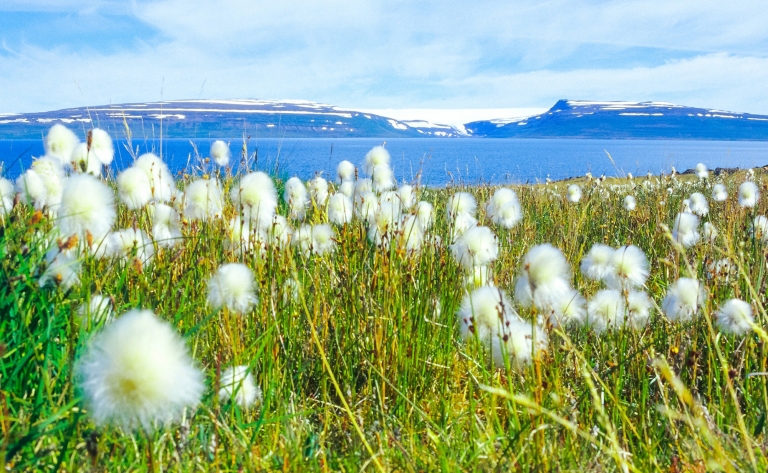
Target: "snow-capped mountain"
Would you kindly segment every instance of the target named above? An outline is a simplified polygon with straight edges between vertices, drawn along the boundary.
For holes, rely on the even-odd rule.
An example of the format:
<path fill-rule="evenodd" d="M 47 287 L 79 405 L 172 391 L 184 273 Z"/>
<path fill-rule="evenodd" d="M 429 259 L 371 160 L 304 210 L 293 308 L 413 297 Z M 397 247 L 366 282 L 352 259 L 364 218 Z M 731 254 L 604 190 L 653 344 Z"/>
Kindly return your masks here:
<path fill-rule="evenodd" d="M 612 139 L 692 139 L 715 140 L 768 140 L 768 116 L 688 107 L 662 102 L 605 102 L 560 100 L 547 112 L 521 119 L 497 119 L 473 122 L 465 125 L 466 130 L 473 136 L 504 138 L 579 138 Z"/>
<path fill-rule="evenodd" d="M 272 137 L 344 138 L 349 137 L 450 137 L 459 135 L 453 127 L 423 123 L 410 123 L 369 113 L 343 109 L 334 106 L 298 100 L 264 100 L 242 99 L 238 100 L 185 100 L 111 105 L 65 109 L 51 112 L 0 115 L 0 139 L 40 138 L 53 123 L 63 123 L 73 128 L 101 127 L 121 137 L 126 135 L 126 126 L 134 138 L 160 137 L 162 122 L 162 136 L 169 138 L 227 138 L 243 136 Z"/>

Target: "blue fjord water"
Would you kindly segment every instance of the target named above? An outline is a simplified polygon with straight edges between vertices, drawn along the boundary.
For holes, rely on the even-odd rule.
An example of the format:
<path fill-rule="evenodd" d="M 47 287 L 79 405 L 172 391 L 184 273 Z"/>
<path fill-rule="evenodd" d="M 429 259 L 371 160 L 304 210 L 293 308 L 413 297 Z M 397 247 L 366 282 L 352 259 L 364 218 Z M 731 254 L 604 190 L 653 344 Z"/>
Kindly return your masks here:
<path fill-rule="evenodd" d="M 679 171 L 692 168 L 701 161 L 711 169 L 718 167 L 754 167 L 768 164 L 768 142 L 748 141 L 627 140 L 563 139 L 419 138 L 386 139 L 386 146 L 392 156 L 392 166 L 399 181 L 413 182 L 421 171 L 421 183 L 431 186 L 441 186 L 449 182 L 480 183 L 520 183 L 579 176 L 589 172 L 594 175 L 619 176 L 629 172 L 635 175 L 668 173 L 673 165 Z M 344 158 L 359 166 L 369 148 L 383 143 L 382 139 L 371 138 L 299 139 L 250 139 L 247 148 L 251 167 L 286 176 L 296 175 L 307 180 L 320 171 L 327 177 L 335 177 L 335 165 Z M 162 141 L 162 155 L 174 172 L 194 169 L 201 156 L 207 156 L 212 139 L 173 139 Z M 29 165 L 33 156 L 41 156 L 43 152 L 42 140 L 0 140 L 0 160 L 3 164 L 3 176 L 14 177 Z M 120 170 L 130 165 L 133 159 L 123 141 L 117 141 L 114 168 Z M 133 142 L 139 154 L 146 152 L 160 153 L 160 140 Z M 235 162 L 240 161 L 243 139 L 233 139 L 230 144 Z"/>

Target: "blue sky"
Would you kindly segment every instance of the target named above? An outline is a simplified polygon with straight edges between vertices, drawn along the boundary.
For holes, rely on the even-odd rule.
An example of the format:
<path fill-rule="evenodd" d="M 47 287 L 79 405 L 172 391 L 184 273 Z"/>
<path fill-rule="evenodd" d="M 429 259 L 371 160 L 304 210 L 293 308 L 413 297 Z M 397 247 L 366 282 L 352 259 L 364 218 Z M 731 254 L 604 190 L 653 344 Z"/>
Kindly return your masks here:
<path fill-rule="evenodd" d="M 265 1 L 227 0 L 200 2 L 187 0 L 123 1 L 93 0 L 3 0 L 0 4 L 0 112 L 30 112 L 85 105 L 194 98 L 298 98 L 355 108 L 487 108 L 548 107 L 561 98 L 597 100 L 654 100 L 741 112 L 768 113 L 768 9 L 763 2 L 655 1 L 470 1 Z"/>

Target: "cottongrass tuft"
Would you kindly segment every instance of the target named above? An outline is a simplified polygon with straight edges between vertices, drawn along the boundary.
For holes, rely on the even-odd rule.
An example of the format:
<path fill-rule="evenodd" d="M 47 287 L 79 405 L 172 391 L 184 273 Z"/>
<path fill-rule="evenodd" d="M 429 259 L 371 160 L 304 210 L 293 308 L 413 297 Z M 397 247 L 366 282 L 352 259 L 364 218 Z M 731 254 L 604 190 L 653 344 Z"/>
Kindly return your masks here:
<path fill-rule="evenodd" d="M 90 150 L 103 165 L 108 166 L 112 161 L 114 157 L 114 148 L 112 140 L 108 133 L 104 130 L 99 128 L 95 128 L 89 131 L 91 139 Z"/>
<path fill-rule="evenodd" d="M 152 222 L 152 237 L 159 247 L 171 247 L 175 246 L 181 242 L 182 236 L 180 225 L 180 217 L 177 211 L 172 207 L 165 204 L 157 203 L 153 205 Z"/>
<path fill-rule="evenodd" d="M 469 229 L 460 236 L 450 247 L 452 254 L 456 261 L 468 271 L 477 266 L 486 266 L 496 260 L 498 256 L 498 242 L 496 236 L 488 227 L 476 226 Z"/>
<path fill-rule="evenodd" d="M 623 206 L 625 210 L 630 212 L 635 210 L 636 208 L 636 200 L 634 196 L 630 195 L 629 195 L 624 198 L 623 202 Z"/>
<path fill-rule="evenodd" d="M 416 206 L 416 215 L 419 220 L 421 227 L 425 232 L 431 229 L 434 222 L 434 208 L 432 204 L 428 202 L 424 201 L 420 201 Z"/>
<path fill-rule="evenodd" d="M 506 329 L 503 337 L 494 337 L 491 341 L 491 349 L 494 365 L 498 368 L 506 368 L 505 360 L 509 360 L 511 368 L 520 370 L 529 365 L 534 359 L 538 359 L 547 348 L 548 338 L 542 327 L 525 321 L 513 320 Z"/>
<path fill-rule="evenodd" d="M 698 280 L 690 278 L 680 278 L 668 288 L 667 293 L 662 303 L 661 308 L 668 320 L 675 322 L 685 322 L 693 319 L 698 315 L 701 307 L 706 302 L 706 292 L 704 288 Z"/>
<path fill-rule="evenodd" d="M 416 195 L 413 186 L 406 184 L 398 189 L 397 193 L 400 199 L 401 205 L 404 210 L 410 210 L 414 205 L 416 201 Z"/>
<path fill-rule="evenodd" d="M 532 247 L 523 258 L 522 265 L 522 273 L 515 286 L 515 294 L 518 301 L 523 307 L 528 307 L 532 304 L 539 308 L 548 307 L 571 289 L 569 281 L 570 277 L 570 267 L 562 252 L 550 244 L 546 243 Z"/>
<path fill-rule="evenodd" d="M 582 274 L 588 279 L 596 281 L 601 281 L 609 275 L 612 271 L 612 260 L 615 249 L 605 244 L 595 243 L 592 247 L 585 258 L 581 262 L 580 267 Z"/>
<path fill-rule="evenodd" d="M 701 236 L 699 232 L 699 217 L 690 212 L 682 212 L 677 215 L 673 228 L 672 238 L 686 248 L 689 248 L 695 245 L 699 242 Z"/>
<path fill-rule="evenodd" d="M 105 184 L 93 176 L 86 174 L 71 176 L 67 181 L 62 194 L 62 200 L 59 210 L 59 217 L 56 222 L 61 236 L 66 237 L 77 235 L 82 241 L 86 241 L 88 235 L 101 242 L 111 229 L 116 217 L 113 191 Z"/>
<path fill-rule="evenodd" d="M 644 284 L 649 275 L 648 262 L 646 255 L 640 248 L 634 245 L 628 245 L 619 248 L 614 251 L 611 257 L 611 270 L 605 280 L 608 287 L 615 289 L 626 289 L 640 287 Z"/>
<path fill-rule="evenodd" d="M 127 430 L 142 429 L 148 432 L 154 430 L 157 423 L 163 424 L 179 420 L 187 408 L 193 408 L 199 403 L 205 387 L 203 373 L 194 366 L 184 341 L 167 322 L 161 320 L 149 310 L 134 309 L 124 314 L 91 338 L 86 352 L 77 364 L 77 371 L 88 411 L 98 426 L 112 424 Z"/>
<path fill-rule="evenodd" d="M 327 213 L 329 222 L 338 225 L 343 225 L 351 222 L 353 217 L 353 203 L 350 197 L 340 193 L 335 193 L 328 200 Z"/>
<path fill-rule="evenodd" d="M 45 254 L 46 267 L 38 282 L 41 287 L 48 285 L 56 285 L 65 291 L 80 283 L 80 279 L 79 275 L 81 268 L 81 262 L 74 251 L 62 251 L 57 248 L 53 248 Z"/>
<path fill-rule="evenodd" d="M 75 133 L 65 126 L 61 124 L 55 124 L 49 130 L 44 140 L 44 147 L 46 155 L 55 157 L 64 165 L 68 164 L 75 148 L 78 144 L 79 140 Z"/>
<path fill-rule="evenodd" d="M 355 177 L 355 168 L 354 164 L 346 160 L 342 160 L 337 166 L 337 183 L 341 184 L 341 183 L 349 181 L 354 181 Z"/>
<path fill-rule="evenodd" d="M 141 230 L 133 228 L 128 228 L 111 233 L 107 240 L 106 255 L 114 257 L 121 258 L 126 262 L 136 261 L 142 268 L 151 263 L 155 255 L 154 246 L 150 238 Z"/>
<path fill-rule="evenodd" d="M 150 184 L 152 195 L 152 199 L 157 202 L 167 202 L 171 201 L 174 195 L 175 186 L 173 178 L 167 165 L 161 158 L 152 153 L 146 153 L 139 157 L 135 162 L 133 167 L 143 170 L 146 174 Z"/>
<path fill-rule="evenodd" d="M 625 300 L 620 291 L 613 289 L 604 289 L 597 292 L 588 303 L 587 314 L 587 325 L 591 327 L 596 333 L 601 333 L 611 328 L 620 328 L 624 323 L 626 311 Z"/>
<path fill-rule="evenodd" d="M 706 216 L 709 212 L 709 204 L 705 196 L 700 193 L 696 192 L 691 195 L 689 199 L 691 212 L 701 217 Z"/>
<path fill-rule="evenodd" d="M 576 203 L 579 202 L 582 196 L 582 191 L 580 187 L 576 184 L 571 184 L 567 189 L 567 200 L 572 203 Z"/>
<path fill-rule="evenodd" d="M 369 175 L 374 175 L 374 169 L 378 166 L 389 166 L 390 160 L 390 154 L 384 146 L 375 146 L 365 155 L 363 166 L 363 171 Z"/>
<path fill-rule="evenodd" d="M 722 202 L 727 200 L 728 194 L 726 188 L 723 184 L 716 184 L 713 188 L 712 195 L 712 199 L 717 202 Z"/>
<path fill-rule="evenodd" d="M 0 178 L 0 219 L 12 211 L 14 206 L 15 186 L 10 180 L 4 178 Z"/>
<path fill-rule="evenodd" d="M 225 142 L 221 140 L 217 140 L 212 143 L 210 150 L 210 156 L 218 166 L 223 167 L 228 166 L 230 158 L 231 155 L 229 145 Z"/>
<path fill-rule="evenodd" d="M 103 164 L 96 156 L 95 153 L 91 153 L 88 148 L 87 143 L 79 143 L 72 152 L 68 165 L 72 167 L 75 172 L 91 174 L 97 177 L 101 175 Z"/>
<path fill-rule="evenodd" d="M 751 228 L 753 236 L 758 240 L 764 243 L 768 242 L 768 219 L 764 216 L 760 215 L 755 217 L 752 224 Z"/>
<path fill-rule="evenodd" d="M 320 224 L 312 226 L 312 251 L 318 255 L 323 255 L 334 251 L 336 244 L 334 237 L 334 230 L 329 224 Z"/>
<path fill-rule="evenodd" d="M 268 175 L 262 172 L 251 172 L 240 179 L 239 183 L 231 188 L 230 193 L 231 200 L 235 205 L 238 212 L 244 220 L 248 220 L 253 222 L 258 226 L 265 226 L 271 223 L 275 214 L 278 201 L 277 194 L 273 181 Z"/>
<path fill-rule="evenodd" d="M 329 189 L 327 180 L 320 176 L 315 176 L 309 183 L 309 194 L 311 198 L 314 202 L 316 206 L 321 208 L 324 207 L 329 194 Z"/>
<path fill-rule="evenodd" d="M 700 179 L 704 179 L 708 178 L 709 174 L 706 165 L 702 163 L 698 163 L 695 168 L 697 177 Z"/>
<path fill-rule="evenodd" d="M 152 190 L 150 181 L 145 171 L 135 167 L 130 167 L 119 174 L 116 181 L 120 200 L 131 210 L 139 209 L 147 205 L 152 198 Z"/>
<path fill-rule="evenodd" d="M 392 169 L 387 165 L 378 165 L 373 170 L 372 177 L 373 189 L 377 192 L 381 192 L 393 188 L 396 184 Z"/>
<path fill-rule="evenodd" d="M 719 234 L 719 232 L 713 223 L 709 222 L 705 222 L 702 228 L 701 235 L 706 242 L 711 243 L 715 242 Z"/>
<path fill-rule="evenodd" d="M 207 305 L 214 309 L 220 309 L 226 307 L 229 311 L 239 314 L 249 313 L 258 302 L 255 292 L 255 284 L 253 272 L 246 265 L 239 263 L 229 263 L 220 266 L 208 282 Z"/>
<path fill-rule="evenodd" d="M 586 314 L 586 300 L 576 289 L 569 289 L 557 297 L 545 310 L 551 324 L 555 327 L 568 327 L 581 325 L 585 322 Z"/>
<path fill-rule="evenodd" d="M 231 399 L 242 408 L 247 408 L 254 405 L 261 400 L 262 395 L 261 390 L 255 383 L 248 366 L 241 365 L 229 368 L 222 373 L 219 384 L 220 388 L 218 395 L 221 402 L 226 402 Z"/>
<path fill-rule="evenodd" d="M 647 293 L 643 291 L 630 291 L 627 295 L 627 321 L 627 325 L 635 329 L 643 329 L 647 324 L 650 317 L 653 305 Z"/>
<path fill-rule="evenodd" d="M 450 220 L 455 220 L 456 217 L 461 214 L 466 214 L 474 216 L 476 211 L 477 205 L 476 201 L 473 195 L 466 192 L 459 192 L 450 196 L 446 204 L 446 214 Z"/>
<path fill-rule="evenodd" d="M 309 194 L 303 182 L 297 177 L 291 177 L 285 182 L 284 199 L 288 205 L 290 218 L 301 221 L 305 218 L 307 207 L 310 201 Z"/>
<path fill-rule="evenodd" d="M 476 289 L 464 296 L 457 314 L 461 338 L 466 341 L 476 337 L 489 348 L 493 338 L 502 337 L 513 321 L 522 322 L 504 291 L 498 288 L 490 286 L 484 286 Z"/>
<path fill-rule="evenodd" d="M 757 186 L 754 182 L 746 181 L 741 184 L 739 188 L 738 201 L 739 205 L 745 208 L 751 208 L 756 206 L 760 196 L 759 190 Z"/>
<path fill-rule="evenodd" d="M 740 299 L 730 299 L 722 305 L 715 315 L 717 325 L 720 331 L 728 334 L 743 335 L 751 331 L 754 320 L 752 312 L 752 308 L 750 304 Z"/>
<path fill-rule="evenodd" d="M 185 206 L 184 213 L 189 220 L 207 222 L 222 217 L 225 203 L 221 188 L 217 179 L 199 179 L 190 183 L 185 190 Z"/>
<path fill-rule="evenodd" d="M 501 188 L 496 191 L 486 205 L 486 215 L 496 224 L 508 229 L 514 227 L 522 218 L 522 209 L 516 193 L 512 189 L 506 188 Z M 474 210 L 470 213 L 474 214 Z"/>

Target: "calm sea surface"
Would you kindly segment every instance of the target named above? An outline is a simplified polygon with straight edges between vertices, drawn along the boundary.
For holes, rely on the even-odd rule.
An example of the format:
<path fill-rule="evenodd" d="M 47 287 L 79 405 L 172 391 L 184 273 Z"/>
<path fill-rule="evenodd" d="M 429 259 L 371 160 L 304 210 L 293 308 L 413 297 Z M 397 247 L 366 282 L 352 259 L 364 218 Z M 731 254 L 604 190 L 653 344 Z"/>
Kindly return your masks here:
<path fill-rule="evenodd" d="M 421 171 L 421 183 L 438 187 L 450 181 L 512 183 L 541 181 L 548 177 L 555 179 L 582 175 L 587 172 L 597 175 L 617 176 L 629 172 L 636 175 L 667 172 L 674 166 L 680 172 L 703 162 L 711 169 L 718 167 L 754 167 L 768 164 L 768 142 L 683 141 L 679 140 L 585 140 L 563 139 L 426 139 L 388 139 L 385 144 L 392 156 L 392 166 L 399 181 L 413 181 Z M 384 139 L 272 139 L 250 140 L 247 144 L 250 167 L 277 173 L 284 176 L 296 175 L 307 180 L 319 172 L 334 178 L 336 163 L 345 159 L 359 165 L 369 148 L 382 144 Z M 181 140 L 163 140 L 162 155 L 174 171 L 194 168 L 202 156 L 207 156 L 212 139 Z M 29 166 L 32 157 L 43 155 L 42 141 L 0 140 L 0 160 L 3 164 L 3 175 L 13 177 Z M 133 159 L 124 141 L 117 141 L 114 166 L 118 170 L 130 165 Z M 139 147 L 139 154 L 150 151 L 160 153 L 160 141 L 134 141 L 133 145 Z M 234 162 L 240 161 L 243 139 L 232 139 L 231 146 Z"/>

